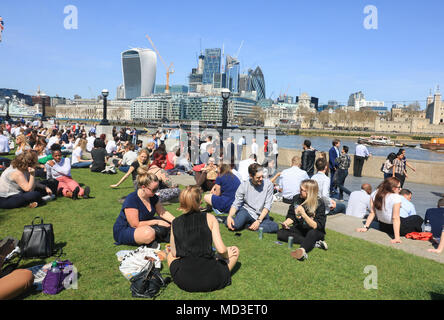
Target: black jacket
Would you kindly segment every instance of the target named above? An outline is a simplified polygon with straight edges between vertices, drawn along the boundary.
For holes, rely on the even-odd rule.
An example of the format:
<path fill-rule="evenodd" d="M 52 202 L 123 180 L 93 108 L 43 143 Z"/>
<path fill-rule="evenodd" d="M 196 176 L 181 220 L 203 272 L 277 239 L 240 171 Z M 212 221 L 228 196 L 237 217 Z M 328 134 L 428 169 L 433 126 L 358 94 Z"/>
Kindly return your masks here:
<path fill-rule="evenodd" d="M 296 195 L 293 199 L 292 203 L 289 208 L 286 218 L 289 218 L 295 222 L 290 228 L 307 229 L 311 229 L 311 227 L 307 224 L 303 218 L 300 219 L 296 217 L 295 212 L 295 205 L 300 205 L 306 200 L 301 198 L 300 199 L 300 195 Z M 324 203 L 321 198 L 318 198 L 318 205 L 313 219 L 317 224 L 317 230 L 325 234 L 325 230 L 326 222 L 327 218 L 325 214 L 325 207 Z M 304 205 L 303 207 L 306 212 L 308 212 L 308 208 Z"/>
<path fill-rule="evenodd" d="M 314 173 L 314 167 L 316 155 L 316 150 L 312 149 L 307 149 L 309 150 L 305 150 L 302 152 L 301 161 L 301 169 L 306 171 L 309 176 L 311 177 Z"/>

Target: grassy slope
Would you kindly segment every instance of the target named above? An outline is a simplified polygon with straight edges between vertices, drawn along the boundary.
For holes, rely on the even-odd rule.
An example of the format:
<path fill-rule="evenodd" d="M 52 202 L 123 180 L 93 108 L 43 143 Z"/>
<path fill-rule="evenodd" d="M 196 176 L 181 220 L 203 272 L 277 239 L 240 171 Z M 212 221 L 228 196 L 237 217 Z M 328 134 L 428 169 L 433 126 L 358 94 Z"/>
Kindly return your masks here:
<path fill-rule="evenodd" d="M 326 239 L 329 245 L 329 251 L 314 249 L 309 255 L 309 261 L 299 262 L 290 257 L 290 251 L 285 244 L 279 245 L 275 243 L 277 235 L 265 234 L 263 240 L 258 239 L 257 233 L 245 230 L 240 237 L 236 237 L 224 227 L 220 228 L 226 246 L 235 245 L 240 249 L 239 268 L 232 278 L 232 285 L 220 291 L 209 293 L 187 293 L 181 290 L 174 284 L 170 284 L 158 299 L 275 299 L 279 300 L 292 299 L 430 299 L 432 294 L 444 295 L 444 275 L 442 264 L 389 248 L 346 236 L 329 230 Z M 122 174 L 106 175 L 90 172 L 86 169 L 75 169 L 73 173 L 74 178 L 81 183 L 91 186 L 94 199 L 73 201 L 65 198 L 54 201 L 45 206 L 34 209 L 25 208 L 12 210 L 0 210 L 0 237 L 11 236 L 20 239 L 24 224 L 29 224 L 36 215 L 43 217 L 45 222 L 53 224 L 57 243 L 64 243 L 65 259 L 70 259 L 80 272 L 78 290 L 65 290 L 54 297 L 38 293 L 26 299 L 131 299 L 128 281 L 121 275 L 115 253 L 121 250 L 134 249 L 126 246 L 115 246 L 111 229 L 122 205 L 116 200 L 133 191 L 131 181 L 127 181 L 117 190 L 110 189 L 109 185 L 118 181 Z M 367 276 L 363 269 L 368 265 L 375 265 L 378 269 L 378 290 L 364 290 L 364 280 Z M 20 264 L 27 267 L 39 263 L 34 260 L 26 260 Z M 166 208 L 178 216 L 177 204 L 172 204 Z M 274 215 L 275 221 L 283 221 L 283 216 Z M 169 270 L 164 263 L 164 271 Z"/>

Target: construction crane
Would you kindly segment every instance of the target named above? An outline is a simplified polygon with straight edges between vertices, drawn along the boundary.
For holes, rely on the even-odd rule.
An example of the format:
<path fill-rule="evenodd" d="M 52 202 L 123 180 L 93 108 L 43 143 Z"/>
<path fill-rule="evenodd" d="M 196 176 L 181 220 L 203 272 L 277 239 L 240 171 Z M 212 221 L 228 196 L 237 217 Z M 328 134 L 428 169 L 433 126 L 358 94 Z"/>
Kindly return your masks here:
<path fill-rule="evenodd" d="M 158 51 L 150 37 L 147 34 L 146 37 L 149 41 L 154 49 L 161 60 L 166 70 L 166 84 L 165 93 L 170 93 L 169 80 L 170 74 L 173 74 L 174 72 L 173 68 L 172 70 L 173 63 L 172 62 L 168 68 L 167 65 L 162 57 Z"/>
<path fill-rule="evenodd" d="M 240 51 L 244 43 L 244 41 L 243 39 L 238 50 L 235 56 L 234 55 L 235 60 L 236 58 L 237 60 L 240 53 Z"/>

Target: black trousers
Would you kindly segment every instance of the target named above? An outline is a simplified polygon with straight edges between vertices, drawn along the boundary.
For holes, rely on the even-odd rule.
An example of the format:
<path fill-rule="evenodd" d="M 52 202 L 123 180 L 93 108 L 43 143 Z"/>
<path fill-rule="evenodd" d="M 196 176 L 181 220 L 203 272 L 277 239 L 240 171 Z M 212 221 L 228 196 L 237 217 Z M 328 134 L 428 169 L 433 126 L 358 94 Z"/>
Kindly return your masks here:
<path fill-rule="evenodd" d="M 288 242 L 288 237 L 291 236 L 293 237 L 293 243 L 301 244 L 301 248 L 304 248 L 307 253 L 311 251 L 315 246 L 316 242 L 319 240 L 324 240 L 326 234 L 316 229 L 311 229 L 309 230 L 292 227 L 289 229 L 280 229 L 277 233 L 277 239 L 284 242 Z"/>
<path fill-rule="evenodd" d="M 354 157 L 353 174 L 356 177 L 362 177 L 362 171 L 365 160 L 365 157 L 355 155 Z"/>
<path fill-rule="evenodd" d="M 37 202 L 40 204 L 39 205 L 43 203 L 42 196 L 40 192 L 36 191 L 30 191 L 32 192 L 27 192 L 14 195 L 6 198 L 1 198 L 0 196 L 0 208 L 3 209 L 8 209 L 19 208 L 27 205 L 33 202 Z"/>
<path fill-rule="evenodd" d="M 402 188 L 405 182 L 405 175 L 399 174 L 400 173 L 395 173 L 395 177 L 399 179 L 401 184 L 401 188 Z"/>
<path fill-rule="evenodd" d="M 401 223 L 400 224 L 400 236 L 404 236 L 409 233 L 414 232 L 422 232 L 422 228 L 423 220 L 419 215 L 415 215 L 405 218 L 400 218 Z M 381 222 L 379 222 L 380 228 L 380 230 L 391 235 L 395 234 L 394 233 L 392 224 L 388 224 Z"/>

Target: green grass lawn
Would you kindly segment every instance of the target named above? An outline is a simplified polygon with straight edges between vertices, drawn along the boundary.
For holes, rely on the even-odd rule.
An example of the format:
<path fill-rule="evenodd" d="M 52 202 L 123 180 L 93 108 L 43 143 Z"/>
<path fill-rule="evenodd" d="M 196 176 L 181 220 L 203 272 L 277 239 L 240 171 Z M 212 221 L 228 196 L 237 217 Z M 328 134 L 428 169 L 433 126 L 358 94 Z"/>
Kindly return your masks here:
<path fill-rule="evenodd" d="M 276 234 L 265 234 L 263 239 L 259 241 L 257 233 L 246 230 L 238 237 L 221 225 L 221 232 L 224 243 L 228 246 L 237 245 L 241 251 L 236 273 L 232 277 L 232 284 L 225 289 L 210 293 L 188 293 L 181 290 L 172 282 L 157 299 L 182 300 L 259 299 L 287 300 L 302 299 L 421 299 L 444 298 L 444 278 L 443 265 L 436 262 L 405 253 L 401 251 L 353 238 L 328 230 L 326 238 L 330 250 L 315 249 L 310 253 L 308 261 L 300 262 L 290 257 L 290 250 L 285 243 L 281 245 L 275 244 Z M 72 173 L 74 178 L 82 184 L 91 186 L 91 195 L 94 199 L 82 200 L 60 199 L 34 209 L 26 208 L 10 210 L 0 210 L 0 238 L 8 236 L 20 239 L 24 225 L 30 224 L 35 215 L 42 217 L 45 223 L 53 223 L 56 243 L 64 245 L 63 250 L 66 255 L 62 258 L 71 260 L 79 272 L 78 289 L 65 290 L 54 296 L 37 293 L 25 297 L 32 300 L 57 299 L 131 299 L 130 284 L 119 271 L 119 263 L 115 254 L 120 250 L 135 249 L 135 247 L 115 246 L 112 231 L 113 225 L 121 207 L 118 199 L 133 191 L 131 178 L 124 182 L 119 189 L 110 189 L 109 185 L 117 182 L 123 174 L 111 175 L 92 173 L 87 169 L 73 169 Z M 378 278 L 378 289 L 364 289 L 364 280 L 368 275 L 363 272 L 367 265 L 377 266 Z M 43 261 L 35 260 L 25 260 L 21 262 L 21 268 L 53 261 L 53 257 Z M 175 215 L 179 215 L 178 204 L 171 204 L 166 209 Z M 272 214 L 276 221 L 283 221 L 284 217 Z M 168 271 L 168 266 L 164 261 L 163 272 Z"/>

